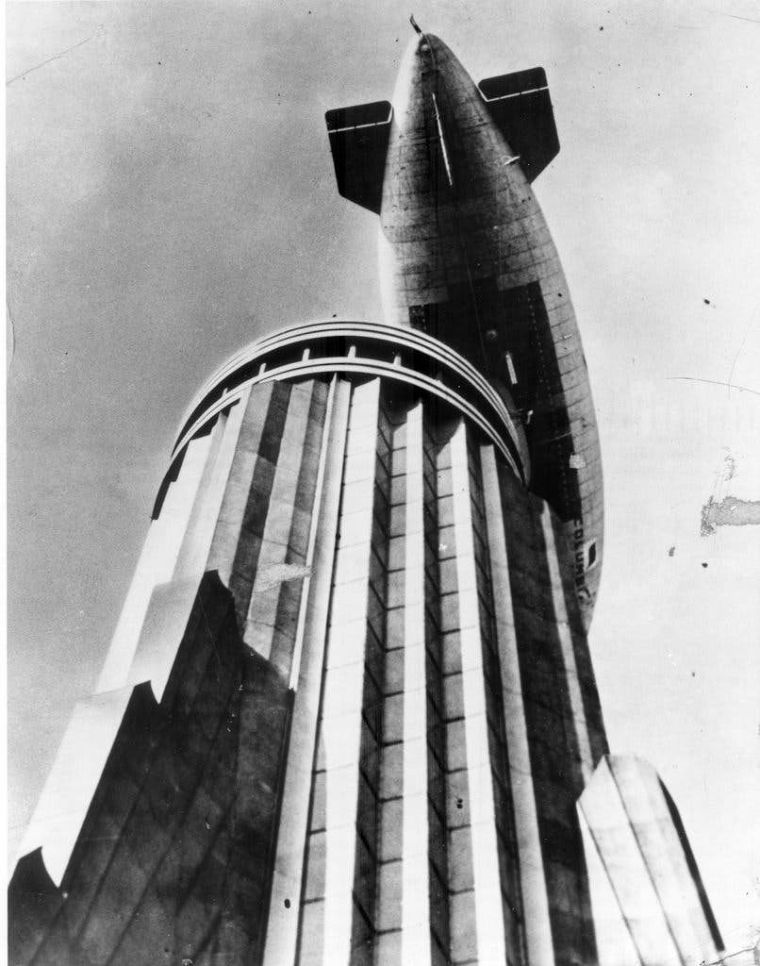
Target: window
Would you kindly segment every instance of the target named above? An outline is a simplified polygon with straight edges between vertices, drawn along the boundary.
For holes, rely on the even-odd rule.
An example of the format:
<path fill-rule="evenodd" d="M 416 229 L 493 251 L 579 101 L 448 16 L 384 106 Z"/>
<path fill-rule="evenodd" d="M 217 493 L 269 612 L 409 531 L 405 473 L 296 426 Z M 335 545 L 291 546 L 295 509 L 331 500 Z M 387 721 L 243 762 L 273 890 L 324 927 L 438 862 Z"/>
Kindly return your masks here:
<path fill-rule="evenodd" d="M 514 364 L 511 353 L 507 352 L 505 355 L 505 359 L 509 376 L 510 381 L 512 385 L 517 385 L 518 380 Z"/>
<path fill-rule="evenodd" d="M 596 541 L 591 541 L 587 547 L 587 569 L 589 569 L 597 562 L 597 558 Z"/>

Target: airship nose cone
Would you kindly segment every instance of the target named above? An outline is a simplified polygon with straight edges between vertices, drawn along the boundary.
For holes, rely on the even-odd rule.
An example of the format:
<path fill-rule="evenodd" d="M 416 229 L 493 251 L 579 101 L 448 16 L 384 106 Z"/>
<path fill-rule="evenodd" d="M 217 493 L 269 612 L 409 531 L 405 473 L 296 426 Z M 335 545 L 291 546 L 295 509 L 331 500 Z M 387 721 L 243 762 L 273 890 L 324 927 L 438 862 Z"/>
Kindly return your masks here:
<path fill-rule="evenodd" d="M 436 59 L 441 56 L 448 56 L 450 52 L 447 46 L 435 35 L 423 33 L 413 39 L 410 45 L 414 50 L 414 55 L 418 62 L 422 61 L 423 64 L 435 64 Z"/>
<path fill-rule="evenodd" d="M 440 73 L 443 66 L 454 58 L 449 49 L 439 38 L 431 34 L 418 34 L 411 39 L 402 57 L 393 96 L 393 103 L 397 113 L 403 115 L 405 110 L 414 98 L 414 94 L 426 80 Z"/>

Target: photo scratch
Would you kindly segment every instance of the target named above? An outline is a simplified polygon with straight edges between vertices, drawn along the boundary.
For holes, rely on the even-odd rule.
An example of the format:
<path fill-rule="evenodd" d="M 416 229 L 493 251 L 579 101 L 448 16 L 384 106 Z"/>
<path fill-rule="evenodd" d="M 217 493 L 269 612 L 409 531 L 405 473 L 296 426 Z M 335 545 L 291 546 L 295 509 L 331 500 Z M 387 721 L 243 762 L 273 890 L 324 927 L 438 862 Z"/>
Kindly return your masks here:
<path fill-rule="evenodd" d="M 78 42 L 37 64 L 14 76 L 6 82 L 6 88 L 15 82 L 24 78 L 31 73 L 63 57 L 69 53 L 93 40 L 102 30 L 98 30 L 96 33 Z"/>

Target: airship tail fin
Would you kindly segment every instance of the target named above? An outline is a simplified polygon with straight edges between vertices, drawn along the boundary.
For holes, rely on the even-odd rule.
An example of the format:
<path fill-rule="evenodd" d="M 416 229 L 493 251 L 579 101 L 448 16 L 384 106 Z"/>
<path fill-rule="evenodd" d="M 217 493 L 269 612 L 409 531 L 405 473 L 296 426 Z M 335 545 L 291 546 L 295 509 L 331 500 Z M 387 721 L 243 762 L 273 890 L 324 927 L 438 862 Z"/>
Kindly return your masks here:
<path fill-rule="evenodd" d="M 387 100 L 330 110 L 325 116 L 339 191 L 342 196 L 376 213 L 380 213 L 385 163 L 392 118 L 392 106 Z"/>
<path fill-rule="evenodd" d="M 531 183 L 559 152 L 559 144 L 545 71 L 541 67 L 483 79 L 478 86 L 494 120 L 513 151 L 520 156 L 520 161 L 528 179 Z"/>

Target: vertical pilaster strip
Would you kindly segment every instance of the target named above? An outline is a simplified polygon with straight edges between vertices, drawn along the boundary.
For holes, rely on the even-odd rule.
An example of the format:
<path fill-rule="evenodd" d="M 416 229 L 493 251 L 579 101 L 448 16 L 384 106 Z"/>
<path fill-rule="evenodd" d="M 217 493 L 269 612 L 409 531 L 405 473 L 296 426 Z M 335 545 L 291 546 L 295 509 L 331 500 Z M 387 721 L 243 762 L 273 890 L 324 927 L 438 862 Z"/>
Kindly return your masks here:
<path fill-rule="evenodd" d="M 564 670 L 580 761 L 581 772 L 585 783 L 589 781 L 592 775 L 594 766 L 582 693 L 576 664 L 574 646 L 567 612 L 552 523 L 549 508 L 545 504 L 541 517 L 542 529 L 545 541 L 547 566 L 551 585 L 551 592 L 555 613 L 556 630 L 559 641 Z"/>
<path fill-rule="evenodd" d="M 271 894 L 270 909 L 263 961 L 263 966 L 290 966 L 295 962 L 298 938 L 299 904 L 303 878 L 310 796 L 315 750 L 325 644 L 332 580 L 350 397 L 350 384 L 335 377 L 330 388 L 325 418 L 307 562 L 311 575 L 305 579 L 290 684 L 295 691 L 287 769 L 285 777 Z"/>
<path fill-rule="evenodd" d="M 156 588 L 148 609 L 130 673 L 130 681 L 135 684 L 149 679 L 156 699 L 161 700 L 196 600 L 199 585 L 204 572 L 210 545 L 238 439 L 242 411 L 238 410 L 231 416 L 223 411 L 217 418 L 211 431 L 211 441 L 201 479 L 172 577 L 165 585 Z"/>
<path fill-rule="evenodd" d="M 407 413 L 407 432 L 404 616 L 403 769 L 402 838 L 402 963 L 429 963 L 431 954 L 429 907 L 427 713 L 425 617 L 425 552 L 423 462 L 423 422 L 422 403 Z"/>
<path fill-rule="evenodd" d="M 114 633 L 106 661 L 96 686 L 96 693 L 116 689 L 126 683 L 152 593 L 156 585 L 170 580 L 199 487 L 211 444 L 211 435 L 193 438 L 188 444 L 178 477 L 169 487 L 158 519 L 152 522 Z"/>
<path fill-rule="evenodd" d="M 689 963 L 690 956 L 698 950 L 704 961 L 716 953 L 716 949 L 695 941 L 697 934 L 689 920 L 695 893 L 681 848 L 663 805 L 661 792 L 654 774 L 634 759 L 623 756 L 609 756 L 605 759 L 611 772 L 634 839 L 643 859 L 651 885 L 663 914 L 668 931 L 683 963 Z M 644 777 L 654 779 L 654 789 L 647 787 L 648 783 Z M 660 794 L 651 795 L 653 790 Z"/>
<path fill-rule="evenodd" d="M 423 493 L 425 609 L 427 752 L 428 892 L 431 951 L 430 963 L 434 966 L 447 962 L 450 945 L 450 917 L 448 889 L 446 754 L 446 717 L 445 713 L 443 641 L 441 631 L 441 602 L 443 590 L 439 560 L 440 546 L 438 503 L 442 488 L 437 465 L 436 444 L 431 434 L 431 425 L 437 418 L 427 404 L 423 420 Z"/>
<path fill-rule="evenodd" d="M 578 808 L 587 825 L 590 834 L 641 962 L 646 966 L 682 966 L 683 962 L 669 928 L 669 924 L 649 873 L 645 858 L 638 843 L 613 773 L 610 767 L 610 758 L 605 758 L 600 762 L 590 783 L 579 800 Z"/>
<path fill-rule="evenodd" d="M 268 506 L 243 634 L 245 642 L 265 658 L 270 659 L 280 594 L 281 577 L 271 575 L 278 566 L 286 562 L 295 507 L 295 499 L 307 430 L 313 383 L 294 385 L 290 393 L 269 499 Z"/>
<path fill-rule="evenodd" d="M 323 962 L 336 966 L 347 966 L 351 958 L 354 905 L 353 892 L 357 851 L 357 813 L 365 663 L 366 624 L 369 607 L 369 587 L 380 380 L 374 380 L 353 389 L 341 501 L 341 510 L 322 705 L 321 738 L 325 769 L 325 838 L 324 933 Z"/>
<path fill-rule="evenodd" d="M 508 748 L 511 791 L 515 815 L 515 829 L 519 859 L 520 882 L 523 901 L 525 938 L 530 966 L 553 966 L 554 960 L 551 925 L 533 782 L 512 602 L 504 521 L 494 447 L 489 445 L 480 449 L 487 528 L 504 711 L 504 722 Z"/>
<path fill-rule="evenodd" d="M 597 849 L 584 814 L 579 803 L 578 808 L 579 823 L 583 844 L 588 880 L 590 901 L 593 914 L 594 932 L 599 966 L 643 966 L 643 962 L 636 948 L 629 923 L 625 920 L 610 882 L 601 857 Z"/>
<path fill-rule="evenodd" d="M 687 840 L 679 834 L 680 818 L 665 788 L 654 769 L 646 762 L 631 756 L 607 756 L 605 760 L 614 779 L 617 791 L 671 935 L 684 963 L 718 958 L 722 947 L 722 941 Z"/>
<path fill-rule="evenodd" d="M 323 654 L 336 542 L 340 501 L 340 487 L 345 451 L 350 400 L 350 384 L 333 376 L 326 393 L 320 436 L 311 443 L 317 448 L 316 468 L 308 533 L 303 559 L 306 569 L 299 605 L 299 612 L 290 662 L 289 687 L 296 692 L 304 688 L 304 670 L 301 659 L 306 661 L 306 668 L 311 668 L 312 642 L 319 641 L 319 653 Z M 312 467 L 302 464 L 301 476 Z M 315 619 L 320 636 L 315 636 Z M 319 675 L 321 680 L 321 658 Z"/>
<path fill-rule="evenodd" d="M 174 573 L 174 578 L 179 580 L 191 578 L 200 580 L 206 568 L 211 544 L 237 445 L 244 414 L 250 392 L 249 387 L 227 413 L 221 413 L 213 431 L 220 434 L 218 445 L 213 447 L 201 482 Z"/>
<path fill-rule="evenodd" d="M 237 446 L 211 544 L 207 566 L 208 570 L 217 570 L 223 583 L 229 585 L 233 564 L 241 533 L 249 493 L 265 423 L 275 384 L 265 383 L 252 388 L 244 408 L 244 415 Z"/>
<path fill-rule="evenodd" d="M 268 407 L 265 412 L 251 412 L 251 419 L 263 422 L 258 441 L 252 473 L 244 482 L 247 487 L 247 495 L 230 574 L 229 587 L 235 601 L 236 614 L 241 633 L 245 634 L 253 586 L 258 572 L 258 566 L 266 524 L 274 510 L 271 499 L 275 477 L 277 473 L 282 442 L 293 387 L 289 382 L 273 381 Z"/>
<path fill-rule="evenodd" d="M 473 876 L 478 963 L 506 963 L 506 955 L 495 809 L 490 760 L 485 686 L 473 530 L 466 424 L 462 420 L 451 439 L 451 451 L 454 529 L 457 552 L 456 560 L 461 648 L 465 742 L 471 823 Z"/>
<path fill-rule="evenodd" d="M 280 588 L 275 629 L 270 660 L 284 680 L 293 681 L 294 690 L 298 676 L 298 666 L 293 668 L 294 652 L 300 635 L 302 640 L 304 611 L 303 606 L 304 588 L 313 560 L 313 542 L 318 524 L 319 497 L 316 484 L 322 483 L 323 474 L 320 467 L 325 447 L 325 419 L 331 383 L 316 379 L 311 382 L 311 397 L 294 501 L 294 508 L 283 570 L 285 578 Z"/>
<path fill-rule="evenodd" d="M 406 580 L 406 491 L 407 435 L 406 412 L 395 411 L 393 426 L 388 426 L 389 454 L 387 470 L 389 505 L 388 509 L 387 569 L 384 623 L 378 635 L 383 647 L 382 692 L 382 727 L 380 732 L 378 802 L 378 848 L 377 891 L 374 912 L 375 944 L 375 962 L 384 966 L 399 966 L 402 962 L 403 892 L 402 871 L 403 867 L 404 723 L 404 657 L 405 635 L 404 608 Z M 378 476 L 386 477 L 378 460 Z"/>

